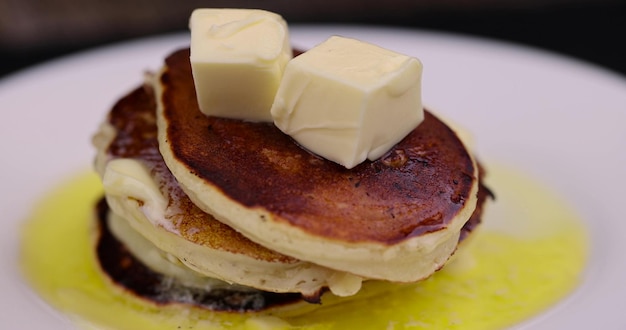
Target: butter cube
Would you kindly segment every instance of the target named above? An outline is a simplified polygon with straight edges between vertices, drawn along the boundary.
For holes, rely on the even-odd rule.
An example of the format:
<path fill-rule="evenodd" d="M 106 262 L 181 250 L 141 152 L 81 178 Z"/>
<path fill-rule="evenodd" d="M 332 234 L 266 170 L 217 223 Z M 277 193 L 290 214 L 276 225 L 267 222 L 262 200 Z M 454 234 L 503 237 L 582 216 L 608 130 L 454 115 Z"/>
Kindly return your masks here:
<path fill-rule="evenodd" d="M 367 159 L 375 160 L 382 156 L 416 127 L 424 118 L 421 97 L 421 85 L 422 63 L 417 59 L 353 39 L 334 36 L 303 54 L 291 60 L 286 69 L 271 110 L 275 125 L 310 151 L 347 168 L 352 168 Z"/>
<path fill-rule="evenodd" d="M 242 9 L 195 9 L 191 15 L 189 24 L 191 32 L 190 59 L 197 97 L 200 110 L 206 115 L 240 119 L 252 121 L 272 121 L 270 109 L 286 65 L 292 56 L 287 25 L 283 18 L 277 14 L 262 10 Z"/>

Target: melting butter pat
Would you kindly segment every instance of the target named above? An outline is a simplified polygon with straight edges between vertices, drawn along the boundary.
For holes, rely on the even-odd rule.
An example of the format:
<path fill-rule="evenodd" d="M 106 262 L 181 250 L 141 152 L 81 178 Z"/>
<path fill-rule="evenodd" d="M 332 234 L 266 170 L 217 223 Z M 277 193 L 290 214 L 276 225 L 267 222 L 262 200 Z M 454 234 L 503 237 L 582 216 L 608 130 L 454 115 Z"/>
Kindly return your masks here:
<path fill-rule="evenodd" d="M 252 121 L 272 121 L 270 109 L 286 65 L 292 56 L 287 25 L 281 16 L 264 10 L 238 9 L 195 9 L 192 14 L 189 23 L 191 32 L 190 59 L 197 97 L 200 110 L 206 115 L 240 119 Z"/>
<path fill-rule="evenodd" d="M 275 125 L 310 151 L 350 169 L 367 159 L 377 160 L 422 122 L 424 116 L 421 98 L 421 82 L 422 66 L 420 60 L 356 40 L 335 36 L 292 60 L 287 66 L 271 110 Z"/>

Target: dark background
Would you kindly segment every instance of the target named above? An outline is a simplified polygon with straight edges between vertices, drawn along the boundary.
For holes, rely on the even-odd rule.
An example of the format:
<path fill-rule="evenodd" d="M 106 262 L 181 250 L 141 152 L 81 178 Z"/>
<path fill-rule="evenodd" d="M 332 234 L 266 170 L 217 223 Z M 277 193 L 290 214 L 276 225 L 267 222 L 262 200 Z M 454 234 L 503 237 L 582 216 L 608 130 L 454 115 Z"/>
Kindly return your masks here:
<path fill-rule="evenodd" d="M 409 27 L 482 36 L 529 45 L 576 57 L 626 75 L 626 1 L 606 0 L 391 0 L 302 1 L 298 0 L 224 1 L 121 0 L 0 0 L 0 77 L 37 63 L 95 46 L 139 37 L 186 30 L 191 9 L 202 7 L 243 7 L 268 9 L 280 13 L 290 23 L 351 23 Z"/>

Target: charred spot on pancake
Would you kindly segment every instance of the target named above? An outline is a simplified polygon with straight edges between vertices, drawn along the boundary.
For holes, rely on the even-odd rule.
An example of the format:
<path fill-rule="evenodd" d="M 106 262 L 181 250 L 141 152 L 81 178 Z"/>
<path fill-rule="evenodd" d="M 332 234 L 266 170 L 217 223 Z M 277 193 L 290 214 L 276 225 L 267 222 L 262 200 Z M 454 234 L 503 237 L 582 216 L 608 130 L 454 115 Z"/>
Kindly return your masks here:
<path fill-rule="evenodd" d="M 468 237 L 472 232 L 472 231 L 478 227 L 482 220 L 482 216 L 487 199 L 495 200 L 495 194 L 487 186 L 482 183 L 485 176 L 485 170 L 481 163 L 477 162 L 478 166 L 480 182 L 479 183 L 479 187 L 477 195 L 477 204 L 475 209 L 471 216 L 462 228 L 459 239 L 461 241 Z"/>
<path fill-rule="evenodd" d="M 271 308 L 296 303 L 302 301 L 319 302 L 319 295 L 304 297 L 296 293 L 276 293 L 257 290 L 249 291 L 222 289 L 205 290 L 184 286 L 174 279 L 153 271 L 132 255 L 120 241 L 115 238 L 108 228 L 107 220 L 110 210 L 105 200 L 101 199 L 97 204 L 95 213 L 98 232 L 99 233 L 96 244 L 96 255 L 102 271 L 106 274 L 113 283 L 140 298 L 158 305 L 184 304 L 214 311 L 235 312 L 258 312 Z"/>

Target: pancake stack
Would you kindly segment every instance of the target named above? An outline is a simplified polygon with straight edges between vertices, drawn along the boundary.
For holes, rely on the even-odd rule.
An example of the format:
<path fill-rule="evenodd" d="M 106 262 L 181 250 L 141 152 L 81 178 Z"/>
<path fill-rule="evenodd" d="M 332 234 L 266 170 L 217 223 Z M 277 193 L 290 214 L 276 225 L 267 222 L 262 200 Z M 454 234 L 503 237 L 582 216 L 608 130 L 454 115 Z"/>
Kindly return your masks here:
<path fill-rule="evenodd" d="M 111 270 L 130 257 L 152 274 L 158 274 L 159 281 L 174 279 L 183 287 L 202 292 L 259 293 L 274 295 L 293 301 L 294 295 L 310 302 L 320 302 L 321 294 L 343 297 L 356 295 L 365 283 L 381 282 L 410 283 L 425 279 L 444 266 L 464 238 L 479 224 L 483 205 L 490 192 L 480 183 L 481 172 L 478 164 L 456 132 L 427 110 L 422 123 L 384 156 L 349 169 L 308 152 L 272 124 L 206 116 L 199 111 L 189 60 L 189 49 L 182 49 L 171 54 L 158 74 L 147 76 L 144 84 L 118 101 L 94 138 L 97 153 L 95 167 L 102 178 L 106 201 L 98 207 L 105 233 L 110 233 L 125 254 L 107 255 L 109 243 L 101 243 L 100 260 L 108 260 L 103 269 L 119 284 L 134 282 Z M 250 309 L 263 310 L 262 304 Z"/>

